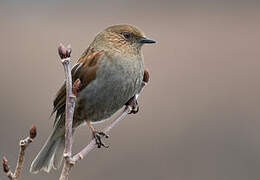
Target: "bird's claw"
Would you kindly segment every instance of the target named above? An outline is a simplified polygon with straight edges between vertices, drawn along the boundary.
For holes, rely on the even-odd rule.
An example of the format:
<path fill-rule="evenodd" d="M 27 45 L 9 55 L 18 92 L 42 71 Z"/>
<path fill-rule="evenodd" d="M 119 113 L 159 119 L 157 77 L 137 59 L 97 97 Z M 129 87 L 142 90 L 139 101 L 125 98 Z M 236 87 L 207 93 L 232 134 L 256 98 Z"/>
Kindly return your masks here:
<path fill-rule="evenodd" d="M 139 109 L 139 105 L 138 105 L 134 107 L 133 106 L 130 112 L 128 113 L 130 114 L 134 114 L 138 113 Z"/>
<path fill-rule="evenodd" d="M 102 141 L 101 139 L 102 137 L 109 138 L 109 136 L 103 132 L 99 132 L 95 131 L 93 133 L 93 137 L 95 140 L 98 148 L 104 147 L 107 148 L 110 146 L 105 145 Z"/>
<path fill-rule="evenodd" d="M 136 97 L 135 96 L 131 98 L 126 104 L 126 105 L 131 107 L 131 112 L 130 110 L 129 114 L 135 114 L 139 111 L 139 107 Z"/>

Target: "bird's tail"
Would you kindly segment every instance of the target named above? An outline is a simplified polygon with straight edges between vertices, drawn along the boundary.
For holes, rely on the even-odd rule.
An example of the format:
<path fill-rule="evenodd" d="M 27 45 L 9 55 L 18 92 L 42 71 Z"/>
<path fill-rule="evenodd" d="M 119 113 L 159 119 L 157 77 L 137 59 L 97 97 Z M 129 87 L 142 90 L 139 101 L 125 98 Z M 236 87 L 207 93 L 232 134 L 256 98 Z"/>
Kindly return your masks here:
<path fill-rule="evenodd" d="M 62 160 L 64 148 L 65 147 L 64 126 L 60 127 L 57 122 L 54 128 L 51 135 L 48 138 L 41 150 L 33 161 L 30 168 L 30 172 L 33 173 L 38 173 L 41 169 L 49 173 L 52 168 L 56 169 L 60 167 Z"/>

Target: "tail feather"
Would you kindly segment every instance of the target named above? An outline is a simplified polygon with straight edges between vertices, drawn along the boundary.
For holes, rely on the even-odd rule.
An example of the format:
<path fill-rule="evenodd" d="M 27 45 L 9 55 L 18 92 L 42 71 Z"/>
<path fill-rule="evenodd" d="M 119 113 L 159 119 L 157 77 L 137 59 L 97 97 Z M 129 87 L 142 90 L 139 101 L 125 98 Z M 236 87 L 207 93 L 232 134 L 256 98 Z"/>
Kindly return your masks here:
<path fill-rule="evenodd" d="M 58 169 L 61 165 L 63 157 L 63 155 L 65 144 L 65 138 L 60 138 L 60 141 L 58 145 L 57 146 L 54 157 L 53 162 L 53 167 L 54 169 Z"/>
<path fill-rule="evenodd" d="M 56 169 L 59 167 L 60 167 L 62 159 L 62 154 L 64 150 L 64 145 L 65 141 L 64 134 L 64 128 L 57 128 L 57 125 L 56 128 L 55 126 L 51 135 L 47 140 L 45 144 L 41 150 L 33 161 L 30 168 L 30 172 L 35 174 L 39 172 L 41 170 L 43 170 L 49 173 L 52 168 Z"/>

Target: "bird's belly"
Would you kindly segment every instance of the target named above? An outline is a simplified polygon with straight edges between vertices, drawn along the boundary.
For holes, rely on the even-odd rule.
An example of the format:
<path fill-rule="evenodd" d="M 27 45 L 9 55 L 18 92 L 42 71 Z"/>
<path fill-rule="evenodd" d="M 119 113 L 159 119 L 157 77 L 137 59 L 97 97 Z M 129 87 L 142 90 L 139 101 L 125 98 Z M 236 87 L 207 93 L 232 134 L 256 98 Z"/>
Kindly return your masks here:
<path fill-rule="evenodd" d="M 96 122 L 101 121 L 108 118 L 121 108 L 122 108 L 127 101 L 139 91 L 141 84 L 143 76 L 143 70 L 140 70 L 140 72 L 136 74 L 126 73 L 125 72 L 121 73 L 119 72 L 107 74 L 106 76 L 94 80 L 85 88 L 80 93 L 76 107 L 77 115 L 79 120 L 82 121 L 87 118 L 92 122 Z"/>

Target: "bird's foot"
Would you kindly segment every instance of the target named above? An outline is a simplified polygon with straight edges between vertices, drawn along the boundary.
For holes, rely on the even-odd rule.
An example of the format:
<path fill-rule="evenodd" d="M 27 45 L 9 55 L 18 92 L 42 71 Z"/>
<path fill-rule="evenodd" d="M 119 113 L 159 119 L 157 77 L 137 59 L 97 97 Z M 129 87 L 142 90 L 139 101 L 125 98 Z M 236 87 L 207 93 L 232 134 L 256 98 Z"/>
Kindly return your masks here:
<path fill-rule="evenodd" d="M 130 110 L 129 114 L 136 114 L 139 110 L 139 106 L 137 101 L 136 96 L 133 96 L 126 104 L 126 106 L 130 106 L 131 108 L 131 112 Z"/>
<path fill-rule="evenodd" d="M 102 137 L 109 138 L 109 136 L 103 132 L 101 132 L 93 131 L 93 137 L 95 140 L 98 148 L 104 147 L 107 148 L 110 146 L 105 145 L 102 141 L 101 139 Z"/>

